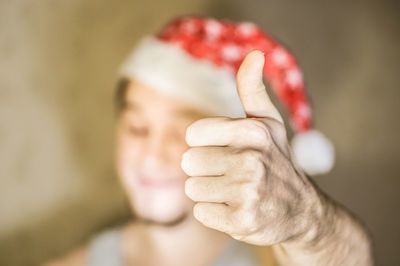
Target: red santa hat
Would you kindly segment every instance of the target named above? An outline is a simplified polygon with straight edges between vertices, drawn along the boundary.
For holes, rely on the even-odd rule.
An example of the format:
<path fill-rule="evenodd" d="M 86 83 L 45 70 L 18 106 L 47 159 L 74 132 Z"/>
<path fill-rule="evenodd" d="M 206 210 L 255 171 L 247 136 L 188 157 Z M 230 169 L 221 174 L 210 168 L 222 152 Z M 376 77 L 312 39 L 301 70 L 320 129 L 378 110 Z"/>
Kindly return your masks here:
<path fill-rule="evenodd" d="M 147 36 L 143 38 L 120 68 L 120 75 L 129 78 L 133 78 L 160 91 L 187 101 L 196 106 L 218 115 L 236 118 L 245 116 L 244 111 L 235 88 L 235 76 L 242 61 L 248 52 L 256 48 L 265 54 L 264 77 L 288 112 L 292 128 L 296 134 L 292 141 L 293 154 L 298 164 L 310 175 L 326 173 L 333 167 L 334 157 L 334 151 L 333 146 L 323 134 L 313 128 L 312 121 L 312 112 L 305 88 L 302 72 L 295 58 L 289 51 L 256 25 L 250 22 L 236 22 L 191 16 L 175 18 L 165 26 L 154 36 Z"/>

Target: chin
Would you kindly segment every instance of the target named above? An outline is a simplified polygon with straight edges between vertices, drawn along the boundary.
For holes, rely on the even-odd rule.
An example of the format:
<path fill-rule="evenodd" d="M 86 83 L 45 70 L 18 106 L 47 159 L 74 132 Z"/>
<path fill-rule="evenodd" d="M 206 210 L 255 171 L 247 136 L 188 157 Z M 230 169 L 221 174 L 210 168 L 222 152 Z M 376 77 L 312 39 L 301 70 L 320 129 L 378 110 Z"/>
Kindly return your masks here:
<path fill-rule="evenodd" d="M 174 217 L 171 216 L 167 218 L 161 219 L 159 218 L 161 217 L 153 217 L 142 215 L 138 215 L 136 216 L 138 220 L 139 221 L 143 223 L 148 224 L 158 225 L 170 227 L 178 225 L 185 221 L 188 217 L 189 215 L 189 211 L 185 211 L 187 212 L 183 212 L 179 215 Z"/>
<path fill-rule="evenodd" d="M 139 219 L 150 222 L 160 224 L 174 224 L 185 219 L 191 211 L 194 203 L 188 199 L 184 193 L 183 188 L 181 189 L 169 189 L 154 191 L 137 191 L 133 193 L 131 199 L 130 198 L 132 208 L 134 213 Z"/>

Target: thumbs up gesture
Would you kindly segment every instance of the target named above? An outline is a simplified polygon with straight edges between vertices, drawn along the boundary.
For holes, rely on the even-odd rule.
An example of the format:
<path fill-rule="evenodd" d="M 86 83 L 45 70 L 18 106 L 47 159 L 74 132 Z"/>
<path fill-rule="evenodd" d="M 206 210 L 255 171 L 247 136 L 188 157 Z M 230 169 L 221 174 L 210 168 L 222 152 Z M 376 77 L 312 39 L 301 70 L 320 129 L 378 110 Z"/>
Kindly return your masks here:
<path fill-rule="evenodd" d="M 264 56 L 261 51 L 253 50 L 246 57 L 242 63 L 236 77 L 237 89 L 247 118 L 235 119 L 220 117 L 207 118 L 196 121 L 187 128 L 186 141 L 190 148 L 182 155 L 181 167 L 189 177 L 185 184 L 185 194 L 196 203 L 193 210 L 195 218 L 206 226 L 226 233 L 239 240 L 256 245 L 270 245 L 302 237 L 314 238 L 318 232 L 319 224 L 323 218 L 324 198 L 306 176 L 293 162 L 282 117 L 269 98 L 262 80 L 262 71 L 264 64 Z"/>

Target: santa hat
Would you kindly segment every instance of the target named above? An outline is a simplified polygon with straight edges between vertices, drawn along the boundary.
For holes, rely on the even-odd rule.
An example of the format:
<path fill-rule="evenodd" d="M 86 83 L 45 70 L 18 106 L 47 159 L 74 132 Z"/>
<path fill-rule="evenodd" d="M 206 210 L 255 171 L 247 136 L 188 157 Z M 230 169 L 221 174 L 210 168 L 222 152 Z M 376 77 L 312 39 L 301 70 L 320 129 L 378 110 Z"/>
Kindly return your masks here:
<path fill-rule="evenodd" d="M 308 174 L 312 175 L 326 173 L 332 168 L 334 159 L 334 151 L 333 146 L 323 134 L 312 128 L 312 112 L 305 88 L 302 71 L 291 53 L 269 35 L 254 24 L 249 22 L 236 22 L 191 16 L 177 18 L 171 21 L 155 36 L 147 36 L 143 38 L 120 68 L 120 75 L 129 78 L 133 78 L 160 91 L 189 102 L 193 105 L 218 115 L 226 116 L 234 118 L 245 117 L 244 111 L 235 88 L 235 76 L 242 61 L 248 52 L 254 49 L 261 50 L 265 55 L 264 76 L 279 99 L 286 108 L 290 116 L 291 125 L 295 133 L 292 143 L 293 153 L 296 161 Z"/>

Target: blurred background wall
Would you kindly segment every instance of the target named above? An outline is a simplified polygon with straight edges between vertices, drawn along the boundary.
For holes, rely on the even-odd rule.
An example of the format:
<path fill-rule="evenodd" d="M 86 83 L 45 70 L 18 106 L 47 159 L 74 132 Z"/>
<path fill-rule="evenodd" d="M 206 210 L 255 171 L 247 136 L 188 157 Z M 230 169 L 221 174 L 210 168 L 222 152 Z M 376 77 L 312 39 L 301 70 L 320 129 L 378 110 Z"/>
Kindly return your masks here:
<path fill-rule="evenodd" d="M 168 0 L 153 1 L 104 0 L 34 1 L 24 0 L 12 1 L 0 0 L 0 265 L 36 265 L 49 258 L 63 253 L 86 240 L 98 230 L 122 222 L 131 216 L 113 170 L 113 116 L 112 99 L 117 67 L 138 39 L 145 34 L 153 32 L 174 15 L 195 14 L 256 22 L 291 48 L 303 66 L 316 113 L 316 125 L 336 143 L 337 165 L 329 175 L 315 178 L 322 188 L 363 219 L 374 236 L 378 265 L 400 265 L 400 212 L 400 174 L 399 115 L 400 96 L 398 72 L 399 52 L 399 1 L 323 1 L 255 0 L 251 1 L 231 0 Z"/>

